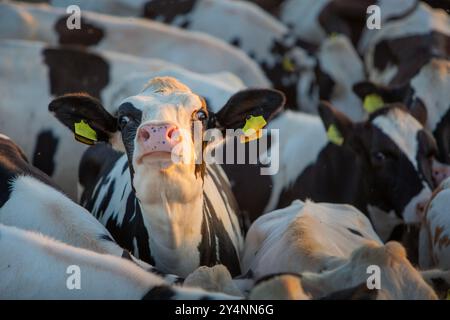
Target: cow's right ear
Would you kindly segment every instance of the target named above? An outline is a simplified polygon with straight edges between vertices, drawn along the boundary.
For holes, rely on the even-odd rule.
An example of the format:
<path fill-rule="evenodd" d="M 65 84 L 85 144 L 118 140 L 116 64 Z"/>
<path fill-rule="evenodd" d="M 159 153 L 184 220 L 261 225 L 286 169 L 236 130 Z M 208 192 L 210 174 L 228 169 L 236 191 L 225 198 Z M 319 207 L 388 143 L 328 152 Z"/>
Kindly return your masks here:
<path fill-rule="evenodd" d="M 325 127 L 326 132 L 329 139 L 333 144 L 341 145 L 349 141 L 352 136 L 354 124 L 346 115 L 339 111 L 335 108 L 329 103 L 325 101 L 321 101 L 318 108 L 319 114 Z"/>
<path fill-rule="evenodd" d="M 74 134 L 76 139 L 81 142 L 87 144 L 93 144 L 96 142 L 111 142 L 118 130 L 117 119 L 108 112 L 98 100 L 87 94 L 83 93 L 66 94 L 55 99 L 49 104 L 49 111 L 53 113 L 57 119 L 71 130 Z"/>

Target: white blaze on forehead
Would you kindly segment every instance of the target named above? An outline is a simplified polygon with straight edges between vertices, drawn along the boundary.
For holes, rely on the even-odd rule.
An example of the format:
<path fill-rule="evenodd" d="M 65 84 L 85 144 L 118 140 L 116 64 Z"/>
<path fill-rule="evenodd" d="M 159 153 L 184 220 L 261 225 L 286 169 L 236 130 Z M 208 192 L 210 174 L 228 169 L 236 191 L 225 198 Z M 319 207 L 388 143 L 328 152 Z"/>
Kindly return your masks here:
<path fill-rule="evenodd" d="M 407 112 L 397 108 L 393 108 L 386 113 L 378 116 L 372 122 L 373 125 L 378 128 L 384 133 L 393 141 L 412 163 L 416 169 L 418 169 L 418 165 L 416 157 L 417 156 L 418 148 L 417 133 L 423 128 L 419 122 L 409 114 Z"/>
<path fill-rule="evenodd" d="M 130 97 L 124 100 L 124 102 L 130 102 L 136 108 L 143 112 L 142 122 L 150 120 L 170 120 L 174 122 L 180 122 L 189 119 L 192 111 L 202 106 L 202 102 L 199 96 L 193 93 L 188 87 L 172 77 L 158 77 L 149 81 L 144 87 L 141 93 L 135 96 Z M 179 112 L 184 109 L 187 113 Z"/>

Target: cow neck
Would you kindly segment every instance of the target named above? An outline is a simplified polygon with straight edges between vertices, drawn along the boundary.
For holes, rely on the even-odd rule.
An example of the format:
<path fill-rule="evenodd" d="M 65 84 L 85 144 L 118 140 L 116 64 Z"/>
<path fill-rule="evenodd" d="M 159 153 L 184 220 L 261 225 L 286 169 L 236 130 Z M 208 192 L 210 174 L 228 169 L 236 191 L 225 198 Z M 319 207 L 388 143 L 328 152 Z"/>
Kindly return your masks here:
<path fill-rule="evenodd" d="M 198 245 L 201 240 L 201 228 L 203 216 L 203 193 L 201 187 L 201 183 L 197 186 L 198 181 L 188 187 L 192 188 L 200 188 L 199 193 L 187 201 L 181 201 L 172 193 L 166 189 L 159 186 L 151 189 L 158 193 L 153 196 L 150 201 L 140 201 L 144 223 L 149 232 L 149 240 L 152 256 L 156 257 L 156 265 L 160 270 L 175 273 L 182 276 L 186 275 L 197 267 L 200 259 L 198 251 Z"/>

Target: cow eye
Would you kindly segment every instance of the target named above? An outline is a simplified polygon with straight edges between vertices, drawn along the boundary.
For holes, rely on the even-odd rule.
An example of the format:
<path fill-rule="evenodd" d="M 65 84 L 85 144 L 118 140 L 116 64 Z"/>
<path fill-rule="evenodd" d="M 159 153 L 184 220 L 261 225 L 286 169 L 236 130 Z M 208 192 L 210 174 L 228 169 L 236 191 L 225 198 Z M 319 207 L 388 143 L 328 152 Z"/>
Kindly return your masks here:
<path fill-rule="evenodd" d="M 386 161 L 387 157 L 388 156 L 384 153 L 380 151 L 379 151 L 372 153 L 372 161 L 374 165 L 381 165 Z"/>
<path fill-rule="evenodd" d="M 195 120 L 203 121 L 207 119 L 207 115 L 205 111 L 203 110 L 199 110 L 195 112 L 194 117 Z"/>
<path fill-rule="evenodd" d="M 119 123 L 120 128 L 122 128 L 126 126 L 130 120 L 131 119 L 127 116 L 123 115 L 121 116 L 120 116 L 118 120 L 118 125 Z"/>

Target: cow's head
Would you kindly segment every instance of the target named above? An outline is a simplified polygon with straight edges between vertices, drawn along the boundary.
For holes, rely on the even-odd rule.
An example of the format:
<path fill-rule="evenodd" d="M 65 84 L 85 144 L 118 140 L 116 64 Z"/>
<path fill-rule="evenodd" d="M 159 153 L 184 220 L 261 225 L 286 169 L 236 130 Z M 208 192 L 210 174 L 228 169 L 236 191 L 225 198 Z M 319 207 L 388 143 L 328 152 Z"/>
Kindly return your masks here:
<path fill-rule="evenodd" d="M 169 77 L 161 77 L 150 80 L 141 93 L 124 99 L 114 115 L 108 113 L 99 101 L 86 94 L 67 94 L 52 101 L 48 108 L 64 124 L 77 134 L 75 126 L 80 123 L 87 124 L 94 131 L 96 140 L 109 143 L 116 149 L 127 153 L 133 186 L 140 200 L 145 201 L 148 197 L 159 196 L 158 192 L 146 193 L 146 190 L 169 190 L 173 196 L 185 201 L 200 192 L 194 185 L 202 182 L 204 163 L 197 161 L 199 154 L 195 152 L 199 142 L 201 151 L 207 146 L 202 140 L 205 129 L 218 129 L 223 132 L 227 129 L 241 129 L 245 124 L 247 117 L 262 115 L 267 121 L 283 107 L 285 98 L 281 92 L 269 89 L 252 89 L 241 91 L 232 96 L 219 112 L 215 113 L 209 111 L 203 99 L 177 80 Z"/>
<path fill-rule="evenodd" d="M 386 106 L 371 114 L 368 121 L 357 123 L 353 122 L 326 102 L 322 102 L 319 108 L 320 115 L 327 130 L 333 124 L 341 134 L 343 146 L 351 148 L 357 154 L 357 162 L 362 169 L 362 178 L 368 209 L 371 214 L 376 214 L 380 212 L 393 213 L 407 222 L 419 222 L 423 213 L 426 201 L 429 197 L 433 188 L 432 173 L 432 163 L 436 150 L 436 145 L 432 136 L 424 130 L 422 125 L 399 104 Z"/>

